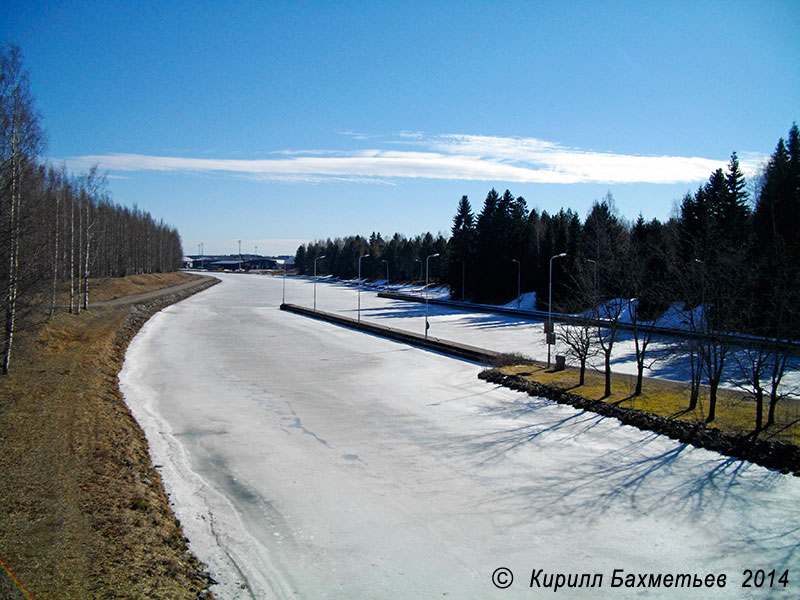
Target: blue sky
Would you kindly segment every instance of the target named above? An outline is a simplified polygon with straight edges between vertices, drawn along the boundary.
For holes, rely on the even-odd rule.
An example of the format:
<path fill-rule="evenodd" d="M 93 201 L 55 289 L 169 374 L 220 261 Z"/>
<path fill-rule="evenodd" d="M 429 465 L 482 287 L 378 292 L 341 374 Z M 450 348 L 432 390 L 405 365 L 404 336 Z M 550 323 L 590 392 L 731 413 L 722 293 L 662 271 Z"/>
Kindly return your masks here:
<path fill-rule="evenodd" d="M 179 228 L 186 253 L 196 253 L 200 241 L 210 254 L 257 248 L 263 254 L 293 253 L 300 242 L 352 234 L 448 232 L 460 196 L 468 195 L 476 214 L 491 187 L 525 197 L 529 206 L 550 212 L 570 207 L 584 217 L 593 202 L 610 191 L 622 216 L 666 219 L 685 192 L 694 190 L 736 150 L 746 169 L 755 169 L 800 117 L 800 2 L 365 2 L 46 2 L 5 0 L 0 40 L 20 44 L 49 139 L 46 158 L 80 172 L 95 163 L 108 175 L 109 189 L 116 203 L 139 206 Z"/>

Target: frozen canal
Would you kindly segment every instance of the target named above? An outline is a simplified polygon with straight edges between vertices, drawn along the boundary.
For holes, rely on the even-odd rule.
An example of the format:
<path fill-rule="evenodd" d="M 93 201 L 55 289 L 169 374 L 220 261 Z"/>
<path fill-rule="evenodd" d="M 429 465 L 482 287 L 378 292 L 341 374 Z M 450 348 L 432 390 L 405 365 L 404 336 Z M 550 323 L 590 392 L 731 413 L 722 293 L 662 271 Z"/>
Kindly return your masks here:
<path fill-rule="evenodd" d="M 603 575 L 600 587 L 558 590 L 566 598 L 672 597 L 679 598 L 799 597 L 800 586 L 800 480 L 630 428 L 614 421 L 489 385 L 477 379 L 480 366 L 278 310 L 284 284 L 280 278 L 227 275 L 223 283 L 155 315 L 131 343 L 120 379 L 122 391 L 147 435 L 151 451 L 195 553 L 211 566 L 218 598 L 478 598 L 532 598 L 552 594 L 552 589 L 538 589 L 560 573 L 586 583 L 594 573 Z M 726 576 L 726 588 L 611 588 L 615 568 L 627 574 Z M 514 324 L 486 315 L 467 321 L 468 343 L 491 348 L 515 338 L 533 344 L 530 324 Z M 362 294 L 362 318 L 391 320 L 392 326 L 421 330 L 420 305 L 404 306 Z M 356 290 L 342 286 L 318 285 L 318 309 L 356 312 Z M 742 588 L 744 570 L 776 571 L 773 588 Z M 313 284 L 289 279 L 285 301 L 311 305 Z M 457 340 L 455 316 L 443 313 L 432 322 L 431 335 Z M 510 587 L 498 590 L 491 577 L 501 566 L 515 575 Z M 507 572 L 497 572 L 498 584 L 511 581 Z M 787 568 L 789 585 L 776 581 Z"/>

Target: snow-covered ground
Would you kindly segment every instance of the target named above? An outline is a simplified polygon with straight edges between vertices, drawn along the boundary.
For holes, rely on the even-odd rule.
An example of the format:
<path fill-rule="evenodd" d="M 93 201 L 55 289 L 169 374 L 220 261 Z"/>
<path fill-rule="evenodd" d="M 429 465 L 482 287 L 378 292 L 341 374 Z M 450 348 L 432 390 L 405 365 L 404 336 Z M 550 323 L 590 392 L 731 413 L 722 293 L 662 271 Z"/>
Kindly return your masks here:
<path fill-rule="evenodd" d="M 428 308 L 430 327 L 428 335 L 503 352 L 515 352 L 540 361 L 547 361 L 548 352 L 543 331 L 543 322 L 515 316 L 467 311 L 451 307 L 430 304 Z M 425 305 L 406 301 L 378 298 L 374 291 L 363 286 L 361 294 L 361 318 L 424 334 Z M 686 355 L 675 351 L 677 340 L 663 336 L 654 336 L 648 348 L 646 376 L 681 381 L 690 380 L 690 368 Z M 358 306 L 355 282 L 320 279 L 317 285 L 317 308 L 322 311 L 334 312 L 355 318 Z M 612 357 L 612 370 L 621 373 L 636 374 L 636 355 L 633 334 L 627 331 L 619 331 Z M 286 297 L 286 302 L 308 306 L 313 306 L 313 279 L 295 280 Z M 745 353 L 734 348 L 728 359 L 722 385 L 733 388 L 743 379 L 737 358 L 746 366 Z M 794 395 L 800 394 L 800 364 L 794 364 L 783 379 L 782 392 Z M 681 327 L 681 320 L 687 317 L 674 307 L 658 323 L 663 327 Z M 535 294 L 527 293 L 520 298 L 521 308 L 531 310 L 535 305 Z M 424 288 L 412 286 L 391 286 L 398 291 L 424 296 Z M 447 298 L 450 294 L 446 287 L 429 290 L 429 297 Z M 603 357 L 599 354 L 588 362 L 600 371 L 603 367 Z M 566 353 L 566 348 L 557 344 L 551 351 L 551 357 L 557 353 Z M 509 308 L 516 308 L 517 301 L 504 305 Z M 377 281 L 372 287 L 376 289 L 384 289 Z"/>
<path fill-rule="evenodd" d="M 630 428 L 608 419 L 490 385 L 477 379 L 480 366 L 279 310 L 283 280 L 264 276 L 222 275 L 223 283 L 155 315 L 131 343 L 119 381 L 127 402 L 147 434 L 151 451 L 195 553 L 210 565 L 219 598 L 532 598 L 554 591 L 529 587 L 532 572 L 542 570 L 536 581 L 544 585 L 553 574 L 603 574 L 602 587 L 558 590 L 566 598 L 672 597 L 679 598 L 797 597 L 800 538 L 800 480 Z M 508 317 L 462 314 L 431 305 L 431 335 L 542 357 L 540 327 Z M 614 569 L 640 574 L 681 573 L 727 575 L 726 588 L 611 588 Z M 366 291 L 361 295 L 362 317 L 421 332 L 425 306 L 378 299 Z M 357 289 L 341 284 L 318 284 L 317 308 L 355 315 Z M 744 569 L 777 569 L 775 589 L 742 589 Z M 287 279 L 286 302 L 309 305 L 314 301 L 312 281 Z M 496 589 L 491 575 L 502 566 L 515 574 L 510 589 Z M 776 580 L 787 568 L 790 582 L 785 589 Z"/>

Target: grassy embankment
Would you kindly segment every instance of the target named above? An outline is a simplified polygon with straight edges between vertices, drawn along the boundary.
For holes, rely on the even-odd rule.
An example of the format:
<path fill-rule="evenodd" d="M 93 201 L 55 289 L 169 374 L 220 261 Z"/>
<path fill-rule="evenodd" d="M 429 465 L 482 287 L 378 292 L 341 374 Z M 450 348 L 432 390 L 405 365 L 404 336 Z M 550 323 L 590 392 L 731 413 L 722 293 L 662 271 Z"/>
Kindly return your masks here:
<path fill-rule="evenodd" d="M 129 339 L 158 305 L 135 309 L 131 305 L 91 308 L 77 316 L 61 310 L 41 328 L 18 335 L 10 374 L 0 382 L 0 561 L 33 599 L 148 598 L 209 598 L 201 564 L 189 553 L 181 528 L 172 513 L 158 472 L 152 467 L 144 435 L 126 407 L 116 383 Z M 196 276 L 184 272 L 92 281 L 93 302 L 159 289 L 189 281 Z M 0 566 L 0 597 L 25 598 Z M 62 294 L 58 305 L 68 304 L 68 298 Z"/>
<path fill-rule="evenodd" d="M 562 371 L 551 371 L 541 364 L 527 364 L 501 367 L 503 373 L 520 375 L 526 379 L 563 390 L 590 400 L 599 400 L 668 418 L 675 418 L 692 423 L 705 423 L 708 407 L 708 394 L 706 389 L 702 389 L 697 408 L 688 412 L 689 396 L 688 384 L 650 378 L 644 379 L 642 395 L 633 397 L 636 377 L 614 373 L 612 380 L 612 396 L 604 398 L 604 374 L 587 369 L 584 386 L 578 386 L 579 379 L 577 369 L 569 368 Z M 710 425 L 732 435 L 748 435 L 754 431 L 756 405 L 751 396 L 741 391 L 724 389 L 719 391 L 715 419 Z M 776 424 L 758 434 L 763 439 L 800 445 L 800 400 L 792 397 L 779 401 L 776 410 Z M 763 416 L 766 424 L 768 397 L 765 401 Z"/>

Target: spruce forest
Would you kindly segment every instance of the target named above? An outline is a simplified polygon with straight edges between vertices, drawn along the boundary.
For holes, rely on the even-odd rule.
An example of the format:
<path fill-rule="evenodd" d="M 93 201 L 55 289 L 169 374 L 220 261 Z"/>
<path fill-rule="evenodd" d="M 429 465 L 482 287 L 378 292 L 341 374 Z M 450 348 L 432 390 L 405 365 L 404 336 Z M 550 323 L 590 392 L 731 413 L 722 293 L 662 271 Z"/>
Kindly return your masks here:
<path fill-rule="evenodd" d="M 428 233 L 409 240 L 398 233 L 388 240 L 375 232 L 368 238 L 356 236 L 301 245 L 296 252 L 296 265 L 301 274 L 326 273 L 346 280 L 357 275 L 358 256 L 362 256 L 362 278 L 425 282 L 424 266 L 431 255 L 429 277 L 432 285 L 448 284 L 452 299 L 502 305 L 525 293 L 536 292 L 536 308 L 547 311 L 552 280 L 552 311 L 587 316 L 582 326 L 558 328 L 558 339 L 580 366 L 581 384 L 588 357 L 598 354 L 605 359 L 606 396 L 610 394 L 612 350 L 623 320 L 633 327 L 638 375 L 635 394 L 640 394 L 653 328 L 659 326 L 667 314 L 678 315 L 691 333 L 679 351 L 688 353 L 691 365 L 690 410 L 697 405 L 701 383 L 708 385 L 710 402 L 708 421 L 714 421 L 717 391 L 725 368 L 730 366 L 735 343 L 731 334 L 747 335 L 756 340 L 744 361 L 737 355 L 743 384 L 760 404 L 769 399 L 767 426 L 772 424 L 781 381 L 794 356 L 800 331 L 800 137 L 796 123 L 778 145 L 759 175 L 745 181 L 735 151 L 725 169 L 718 169 L 695 193 L 684 196 L 676 215 L 666 221 L 638 219 L 631 224 L 617 214 L 611 194 L 595 202 L 584 220 L 569 208 L 552 215 L 529 208 L 524 198 L 490 189 L 477 216 L 465 195 L 458 203 L 449 239 Z M 756 430 L 763 426 L 759 407 Z"/>
<path fill-rule="evenodd" d="M 90 299 L 89 278 L 94 277 L 112 277 L 155 272 L 169 272 L 180 268 L 182 255 L 180 238 L 176 230 L 136 207 L 130 208 L 114 204 L 107 191 L 104 177 L 94 169 L 80 176 L 72 176 L 65 168 L 43 163 L 38 159 L 44 151 L 46 139 L 18 46 L 9 45 L 0 52 L 0 253 L 0 280 L 3 286 L 2 304 L 3 374 L 9 370 L 14 332 L 40 322 L 55 311 L 59 290 L 68 289 L 68 310 L 73 313 L 87 307 Z"/>
<path fill-rule="evenodd" d="M 295 256 L 299 274 L 313 274 L 315 258 L 326 256 L 317 262 L 317 272 L 347 279 L 357 276 L 359 256 L 370 255 L 361 262 L 362 277 L 398 281 L 425 280 L 424 263 L 428 255 L 441 254 L 430 262 L 430 281 L 449 285 L 453 299 L 493 304 L 509 303 L 520 293 L 537 292 L 537 308 L 547 310 L 550 258 L 566 252 L 566 256 L 553 262 L 553 308 L 565 312 L 582 312 L 606 299 L 638 298 L 640 312 L 652 320 L 674 303 L 710 305 L 720 328 L 772 337 L 796 338 L 800 333 L 800 267 L 800 136 L 794 124 L 786 140 L 781 139 L 761 175 L 746 182 L 734 152 L 726 170 L 718 169 L 696 192 L 683 197 L 678 214 L 664 224 L 658 220 L 628 222 L 617 214 L 611 194 L 595 202 L 585 220 L 569 208 L 552 215 L 529 208 L 524 198 L 490 189 L 477 216 L 465 195 L 458 203 L 449 238 L 428 233 L 410 239 L 397 233 L 387 240 L 378 233 L 301 244 Z"/>

